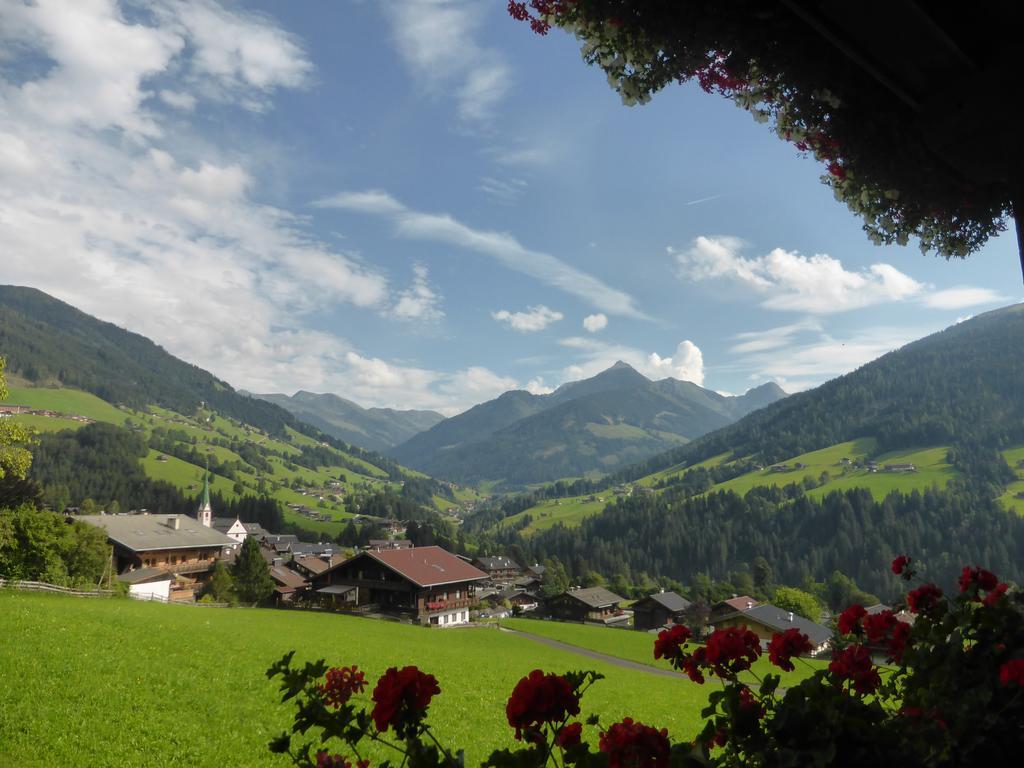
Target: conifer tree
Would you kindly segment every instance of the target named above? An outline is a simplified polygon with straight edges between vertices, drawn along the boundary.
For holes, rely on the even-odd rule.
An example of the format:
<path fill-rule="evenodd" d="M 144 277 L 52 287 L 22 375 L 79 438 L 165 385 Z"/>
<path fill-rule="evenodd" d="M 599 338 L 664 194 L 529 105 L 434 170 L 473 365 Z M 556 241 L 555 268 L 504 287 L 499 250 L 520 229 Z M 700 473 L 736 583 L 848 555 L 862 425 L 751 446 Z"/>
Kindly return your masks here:
<path fill-rule="evenodd" d="M 250 603 L 260 602 L 269 596 L 273 592 L 274 584 L 269 572 L 269 566 L 260 551 L 260 544 L 252 537 L 245 539 L 234 565 L 232 574 L 234 578 L 236 592 L 240 601 Z"/>

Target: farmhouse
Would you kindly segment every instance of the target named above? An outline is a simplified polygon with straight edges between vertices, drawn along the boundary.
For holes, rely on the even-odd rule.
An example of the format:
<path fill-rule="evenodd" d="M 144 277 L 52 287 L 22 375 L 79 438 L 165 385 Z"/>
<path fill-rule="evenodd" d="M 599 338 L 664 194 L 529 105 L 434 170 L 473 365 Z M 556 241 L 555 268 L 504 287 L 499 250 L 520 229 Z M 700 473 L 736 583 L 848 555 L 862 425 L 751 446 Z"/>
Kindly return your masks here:
<path fill-rule="evenodd" d="M 623 598 L 602 587 L 592 587 L 580 589 L 569 590 L 548 600 L 546 606 L 547 610 L 553 617 L 568 620 L 586 622 L 600 622 L 606 624 L 626 623 L 632 614 L 619 608 Z"/>
<path fill-rule="evenodd" d="M 423 625 L 448 626 L 467 623 L 476 585 L 487 578 L 486 574 L 438 546 L 426 546 L 397 550 L 364 551 L 312 578 L 312 589 L 322 595 L 337 595 L 339 591 L 355 589 L 354 607 L 366 612 L 378 611 L 414 619 Z"/>
<path fill-rule="evenodd" d="M 638 600 L 632 607 L 634 618 L 634 628 L 641 630 L 649 630 L 661 627 L 667 624 L 684 623 L 683 615 L 692 605 L 689 601 L 672 591 L 667 592 L 663 590 Z"/>
<path fill-rule="evenodd" d="M 522 574 L 522 569 L 516 562 L 505 556 L 480 556 L 473 561 L 473 565 L 483 571 L 495 582 L 505 582 L 513 580 Z"/>
<path fill-rule="evenodd" d="M 757 605 L 758 601 L 747 595 L 737 596 L 715 603 L 711 608 L 709 614 L 709 623 L 713 624 L 716 619 L 736 612 L 747 610 Z"/>
<path fill-rule="evenodd" d="M 214 529 L 205 527 L 192 518 L 182 515 L 101 515 L 77 516 L 80 521 L 103 529 L 112 545 L 114 569 L 120 574 L 144 568 L 161 569 L 178 577 L 188 577 L 185 581 L 204 581 L 213 568 L 215 561 L 237 544 L 234 540 Z"/>
<path fill-rule="evenodd" d="M 791 612 L 767 603 L 763 603 L 744 610 L 725 615 L 710 622 L 715 629 L 737 626 L 745 626 L 757 634 L 763 645 L 767 645 L 774 633 L 794 628 L 807 635 L 812 646 L 814 654 L 818 654 L 827 648 L 832 638 L 832 633 L 830 629 Z"/>

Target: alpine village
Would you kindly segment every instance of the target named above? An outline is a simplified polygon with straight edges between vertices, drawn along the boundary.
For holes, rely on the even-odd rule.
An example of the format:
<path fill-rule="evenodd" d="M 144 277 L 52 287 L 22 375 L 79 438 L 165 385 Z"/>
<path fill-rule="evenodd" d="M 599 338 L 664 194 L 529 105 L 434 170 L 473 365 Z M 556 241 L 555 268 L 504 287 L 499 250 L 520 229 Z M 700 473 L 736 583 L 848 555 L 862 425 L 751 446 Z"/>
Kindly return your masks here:
<path fill-rule="evenodd" d="M 0 766 L 298 766 L 302 768 L 658 768 L 899 765 L 903 768 L 1018 765 L 1024 741 L 1024 222 L 1020 138 L 1010 106 L 1024 12 L 1007 4 L 952 11 L 914 1 L 847 11 L 830 2 L 709 2 L 400 0 L 330 5 L 184 0 L 13 0 L 0 14 L 0 498 Z"/>

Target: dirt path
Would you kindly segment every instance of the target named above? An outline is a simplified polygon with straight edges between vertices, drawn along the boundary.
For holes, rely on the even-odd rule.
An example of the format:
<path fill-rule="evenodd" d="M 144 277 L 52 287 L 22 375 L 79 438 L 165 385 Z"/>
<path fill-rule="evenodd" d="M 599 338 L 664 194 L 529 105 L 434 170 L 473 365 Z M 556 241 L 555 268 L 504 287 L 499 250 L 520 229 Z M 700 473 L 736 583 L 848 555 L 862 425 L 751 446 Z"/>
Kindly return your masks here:
<path fill-rule="evenodd" d="M 500 631 L 521 637 L 564 651 L 605 663 L 632 670 L 639 671 L 659 676 L 680 679 L 686 679 L 686 675 L 667 669 L 662 669 L 636 662 L 605 654 L 558 641 L 553 639 L 516 630 L 500 627 Z"/>

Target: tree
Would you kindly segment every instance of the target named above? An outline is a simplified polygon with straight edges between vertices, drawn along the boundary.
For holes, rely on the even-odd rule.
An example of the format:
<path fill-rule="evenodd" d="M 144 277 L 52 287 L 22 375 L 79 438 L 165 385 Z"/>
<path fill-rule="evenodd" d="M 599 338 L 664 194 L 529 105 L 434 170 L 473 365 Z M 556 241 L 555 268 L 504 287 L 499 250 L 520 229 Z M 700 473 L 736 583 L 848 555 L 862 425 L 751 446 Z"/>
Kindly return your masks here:
<path fill-rule="evenodd" d="M 233 602 L 235 598 L 235 584 L 231 574 L 228 570 L 223 561 L 219 560 L 215 564 L 214 571 L 207 586 L 206 592 L 217 602 Z"/>
<path fill-rule="evenodd" d="M 771 567 L 767 560 L 761 556 L 757 556 L 754 560 L 752 568 L 752 574 L 755 587 L 760 590 L 765 590 L 773 581 L 773 572 Z"/>
<path fill-rule="evenodd" d="M 30 504 L 18 508 L 0 511 L 0 576 L 7 578 L 42 581 L 59 585 L 97 585 L 109 564 L 110 550 L 105 533 L 97 527 L 77 521 L 67 524 L 63 515 L 39 510 Z"/>
<path fill-rule="evenodd" d="M 270 575 L 269 566 L 262 555 L 259 542 L 254 538 L 248 537 L 243 543 L 234 563 L 232 574 L 239 600 L 248 603 L 257 603 L 268 597 L 274 591 L 274 583 Z"/>
<path fill-rule="evenodd" d="M 0 419 L 0 480 L 9 474 L 15 478 L 24 478 L 31 463 L 32 456 L 27 446 L 31 438 L 29 431 L 22 425 L 10 419 Z M 0 357 L 0 401 L 7 399 L 9 393 L 6 384 L 4 373 L 6 362 L 5 358 Z"/>
<path fill-rule="evenodd" d="M 643 104 L 667 84 L 696 80 L 705 91 L 726 96 L 763 123 L 772 122 L 776 135 L 827 165 L 822 179 L 864 224 L 864 229 L 875 244 L 904 243 L 914 235 L 923 249 L 948 257 L 967 257 L 1005 227 L 1005 219 L 1015 214 L 1022 269 L 1024 264 L 1024 168 L 1010 111 L 1018 71 L 1013 63 L 1024 12 L 1019 4 L 991 6 L 976 14 L 949 13 L 917 4 L 915 13 L 900 14 L 881 3 L 858 14 L 831 14 L 820 4 L 746 0 L 724 3 L 713 0 L 695 0 L 682 7 L 676 0 L 531 0 L 509 3 L 509 13 L 545 35 L 553 24 L 582 39 L 584 61 L 601 66 L 626 105 Z M 874 31 L 884 27 L 892 39 L 907 43 L 880 55 Z"/>
<path fill-rule="evenodd" d="M 789 611 L 815 622 L 819 620 L 821 613 L 821 606 L 813 595 L 796 588 L 786 587 L 778 587 L 772 597 L 772 604 L 784 610 Z"/>

